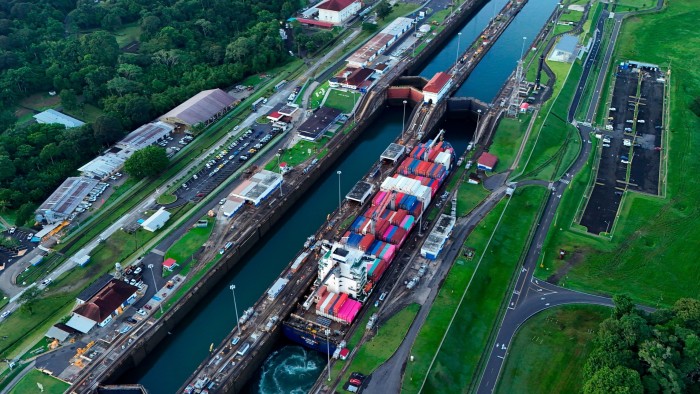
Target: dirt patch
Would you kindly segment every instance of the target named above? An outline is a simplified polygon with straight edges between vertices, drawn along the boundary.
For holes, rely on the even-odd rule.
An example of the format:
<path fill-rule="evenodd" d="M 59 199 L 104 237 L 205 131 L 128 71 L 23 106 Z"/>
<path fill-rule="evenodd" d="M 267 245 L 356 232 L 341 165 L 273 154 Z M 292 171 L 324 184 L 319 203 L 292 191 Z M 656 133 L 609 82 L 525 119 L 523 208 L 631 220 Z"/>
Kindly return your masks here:
<path fill-rule="evenodd" d="M 583 262 L 584 256 L 584 252 L 580 250 L 576 250 L 572 253 L 570 253 L 565 257 L 564 264 L 558 268 L 556 272 L 549 276 L 546 280 L 549 283 L 555 284 L 559 284 L 560 280 L 565 277 L 572 268 L 578 265 Z"/>

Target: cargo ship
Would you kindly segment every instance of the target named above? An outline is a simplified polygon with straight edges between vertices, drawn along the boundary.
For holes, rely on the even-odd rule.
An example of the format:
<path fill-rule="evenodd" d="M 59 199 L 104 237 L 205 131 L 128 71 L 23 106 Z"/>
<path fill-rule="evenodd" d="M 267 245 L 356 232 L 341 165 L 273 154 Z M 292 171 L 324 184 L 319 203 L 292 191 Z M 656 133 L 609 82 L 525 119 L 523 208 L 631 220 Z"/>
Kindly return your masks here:
<path fill-rule="evenodd" d="M 415 226 L 419 225 L 421 217 L 448 175 L 455 157 L 454 150 L 450 144 L 441 140 L 444 130 L 433 140 L 418 144 L 406 155 L 407 149 L 403 145 L 393 144 L 385 152 L 393 148 L 393 170 L 390 175 L 378 182 L 378 190 L 364 201 L 360 213 L 336 239 L 317 242 L 317 277 L 305 300 L 283 323 L 283 331 L 286 337 L 308 348 L 324 353 L 328 352 L 337 357 L 341 350 L 346 328 L 353 323 L 383 275 L 398 255 L 400 249 Z M 374 186 L 368 185 L 372 191 Z"/>

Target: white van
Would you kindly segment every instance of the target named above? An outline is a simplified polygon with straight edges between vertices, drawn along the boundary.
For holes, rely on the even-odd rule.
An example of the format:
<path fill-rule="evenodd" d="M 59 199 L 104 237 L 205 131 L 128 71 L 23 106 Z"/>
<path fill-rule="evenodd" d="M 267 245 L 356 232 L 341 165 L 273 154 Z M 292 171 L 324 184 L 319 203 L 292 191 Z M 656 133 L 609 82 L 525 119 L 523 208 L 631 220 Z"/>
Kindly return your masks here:
<path fill-rule="evenodd" d="M 246 343 L 241 346 L 241 348 L 237 351 L 237 355 L 240 357 L 246 356 L 245 355 L 250 348 L 250 343 Z"/>

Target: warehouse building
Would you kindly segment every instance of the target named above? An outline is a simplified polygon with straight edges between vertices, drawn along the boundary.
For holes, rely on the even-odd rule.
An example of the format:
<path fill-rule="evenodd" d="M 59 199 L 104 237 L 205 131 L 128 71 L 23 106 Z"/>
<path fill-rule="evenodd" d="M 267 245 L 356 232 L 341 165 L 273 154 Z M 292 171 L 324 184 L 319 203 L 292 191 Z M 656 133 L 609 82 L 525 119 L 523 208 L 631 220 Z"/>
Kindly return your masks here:
<path fill-rule="evenodd" d="M 188 128 L 201 123 L 207 125 L 218 119 L 235 106 L 236 99 L 220 89 L 213 89 L 203 91 L 197 94 L 159 118 L 160 120 L 176 126 Z"/>
<path fill-rule="evenodd" d="M 449 237 L 455 224 L 456 220 L 454 216 L 442 214 L 438 219 L 437 223 L 429 235 L 421 248 L 421 255 L 426 258 L 431 260 L 435 260 Z"/>
<path fill-rule="evenodd" d="M 143 125 L 130 133 L 115 145 L 127 152 L 129 156 L 134 152 L 161 141 L 172 134 L 174 128 L 172 125 L 159 121 L 158 122 L 150 123 Z"/>
<path fill-rule="evenodd" d="M 97 180 L 84 177 L 70 177 L 65 180 L 48 198 L 36 211 L 35 219 L 38 222 L 49 224 L 55 223 L 67 219 L 70 215 L 97 184 Z"/>
<path fill-rule="evenodd" d="M 118 148 L 113 148 L 106 153 L 95 158 L 78 169 L 82 176 L 92 178 L 103 179 L 118 171 L 123 167 L 125 162 L 128 157 L 119 153 L 123 151 Z"/>
<path fill-rule="evenodd" d="M 38 123 L 43 124 L 61 124 L 68 128 L 73 128 L 82 126 L 86 123 L 67 115 L 57 111 L 53 109 L 49 109 L 32 116 Z"/>
<path fill-rule="evenodd" d="M 341 115 L 341 111 L 337 109 L 328 107 L 321 107 L 303 123 L 299 126 L 298 131 L 300 138 L 311 141 L 316 141 L 338 120 Z"/>
<path fill-rule="evenodd" d="M 253 175 L 250 179 L 244 181 L 232 191 L 229 198 L 234 197 L 240 198 L 257 206 L 269 195 L 282 184 L 283 176 L 277 173 L 265 170 L 263 170 Z"/>
<path fill-rule="evenodd" d="M 360 0 L 327 0 L 315 6 L 318 10 L 318 20 L 322 22 L 332 23 L 332 24 L 337 25 L 341 24 L 356 15 L 362 7 L 362 4 Z"/>
<path fill-rule="evenodd" d="M 349 67 L 366 67 L 381 54 L 387 50 L 411 28 L 414 19 L 400 17 L 395 20 L 380 32 L 373 37 L 364 45 L 350 56 L 347 61 Z"/>

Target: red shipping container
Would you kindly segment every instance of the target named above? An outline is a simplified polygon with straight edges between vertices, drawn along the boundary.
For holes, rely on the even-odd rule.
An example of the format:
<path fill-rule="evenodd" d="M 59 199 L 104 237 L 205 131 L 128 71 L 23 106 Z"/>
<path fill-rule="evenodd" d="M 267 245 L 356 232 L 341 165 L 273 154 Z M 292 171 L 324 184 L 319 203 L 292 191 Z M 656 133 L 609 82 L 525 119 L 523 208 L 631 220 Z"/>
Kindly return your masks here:
<path fill-rule="evenodd" d="M 374 235 L 370 234 L 366 234 L 360 242 L 358 246 L 360 250 L 365 251 L 367 250 L 375 239 Z"/>
<path fill-rule="evenodd" d="M 384 260 L 380 260 L 380 261 L 377 266 L 373 271 L 371 279 L 375 281 L 375 282 L 379 280 L 385 271 L 387 267 L 388 263 Z"/>
<path fill-rule="evenodd" d="M 342 293 L 338 301 L 333 308 L 333 315 L 336 316 L 337 316 L 338 312 L 344 303 L 348 298 L 348 296 L 346 293 Z"/>
<path fill-rule="evenodd" d="M 322 312 L 326 314 L 330 314 L 329 312 L 334 303 L 336 302 L 339 297 L 340 296 L 336 293 L 333 293 L 331 297 L 332 297 L 325 306 Z"/>
<path fill-rule="evenodd" d="M 318 294 L 319 299 L 322 299 L 328 292 L 327 287 L 326 285 L 322 285 L 319 289 Z"/>

